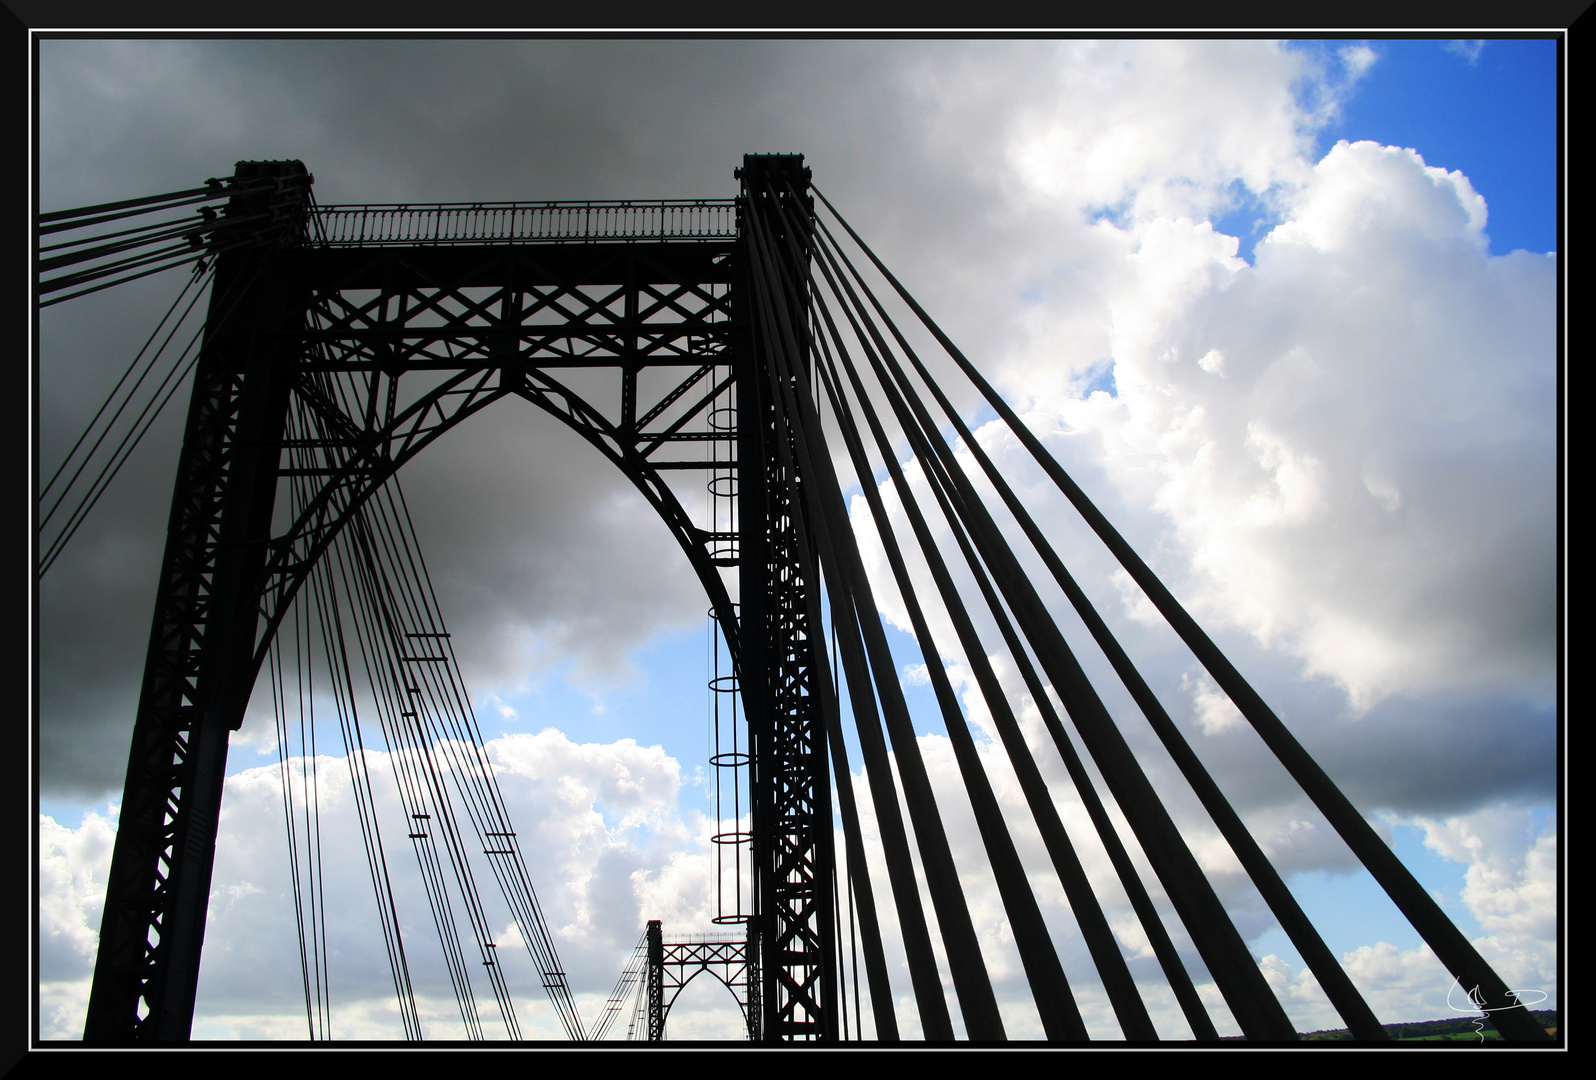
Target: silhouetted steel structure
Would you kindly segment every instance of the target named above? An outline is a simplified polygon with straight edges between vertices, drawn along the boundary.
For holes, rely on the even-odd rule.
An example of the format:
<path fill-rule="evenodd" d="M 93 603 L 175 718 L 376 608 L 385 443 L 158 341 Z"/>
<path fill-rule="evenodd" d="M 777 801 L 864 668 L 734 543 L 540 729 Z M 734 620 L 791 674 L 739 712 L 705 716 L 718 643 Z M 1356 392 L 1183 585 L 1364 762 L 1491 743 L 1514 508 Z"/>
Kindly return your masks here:
<path fill-rule="evenodd" d="M 1076 611 L 1331 1000 L 1360 1039 L 1383 1039 L 1380 1025 L 1165 710 L 816 209 L 801 155 L 747 156 L 737 200 L 315 208 L 300 162 L 241 163 L 232 180 L 164 198 L 170 206 L 227 197 L 222 213 L 150 235 L 178 246 L 142 262 L 111 241 L 96 249 L 102 269 L 71 271 L 41 285 L 47 294 L 196 257 L 216 260 L 210 314 L 195 375 L 103 923 L 85 1038 L 101 1042 L 180 1042 L 190 1035 L 227 748 L 280 622 L 336 536 L 399 469 L 444 433 L 498 400 L 519 397 L 561 420 L 622 470 L 660 515 L 703 583 L 733 663 L 747 729 L 752 901 L 740 958 L 664 943 L 657 922 L 649 927 L 649 1038 L 663 1031 L 667 967 L 726 966 L 754 1037 L 769 1041 L 839 1040 L 841 908 L 855 905 L 877 1038 L 899 1038 L 875 895 L 884 883 L 896 912 L 923 1034 L 933 1041 L 956 1035 L 910 853 L 917 851 L 967 1036 L 996 1042 L 1006 1033 L 836 469 L 851 462 L 919 645 L 1047 1038 L 1085 1040 L 1087 1031 L 914 586 L 909 550 L 929 574 L 1003 744 L 1126 1039 L 1159 1037 L 988 655 L 977 621 L 997 627 L 1196 1038 L 1216 1038 L 1214 1025 L 1085 764 L 1091 759 L 1238 1025 L 1249 1039 L 1292 1041 L 1292 1024 L 993 515 L 1001 504 Z M 1066 495 L 1448 967 L 1494 1007 L 1514 1004 L 1505 986 L 1244 680 L 966 358 L 837 215 L 866 258 Z M 839 688 L 846 685 L 888 877 L 872 885 L 847 756 Z M 735 528 L 697 526 L 668 482 L 670 474 L 705 471 L 717 497 L 735 497 Z M 290 477 L 308 490 L 285 529 L 273 530 L 279 484 Z M 1494 1013 L 1509 1039 L 1544 1037 L 1523 1010 Z M 838 875 L 828 766 L 837 784 L 847 874 Z M 901 518 L 888 512 L 875 481 L 883 467 L 901 501 Z M 117 207 L 49 216 L 111 222 Z M 945 558 L 929 516 L 939 514 L 952 543 Z M 1049 701 L 1055 690 L 1086 757 Z M 919 473 L 911 478 L 898 458 L 904 439 Z M 552 959 L 550 991 L 569 994 Z M 572 1005 L 567 1030 L 583 1038 Z"/>
<path fill-rule="evenodd" d="M 666 942 L 659 919 L 647 923 L 646 1035 L 647 1041 L 663 1041 L 669 1011 L 682 990 L 697 977 L 706 974 L 722 984 L 734 997 L 743 1016 L 749 1041 L 759 1041 L 761 1013 L 759 997 L 760 984 L 755 924 L 750 922 L 747 935 L 701 934 Z"/>

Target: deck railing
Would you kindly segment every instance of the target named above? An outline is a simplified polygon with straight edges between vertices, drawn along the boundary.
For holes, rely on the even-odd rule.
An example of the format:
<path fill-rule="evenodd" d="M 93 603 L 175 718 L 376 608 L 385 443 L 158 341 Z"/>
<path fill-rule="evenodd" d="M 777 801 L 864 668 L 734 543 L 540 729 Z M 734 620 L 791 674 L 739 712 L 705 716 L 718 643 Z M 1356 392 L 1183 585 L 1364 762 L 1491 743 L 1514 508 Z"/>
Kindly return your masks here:
<path fill-rule="evenodd" d="M 735 200 L 610 201 L 362 205 L 330 205 L 311 209 L 310 242 L 316 246 L 404 246 L 524 242 L 549 243 L 587 243 L 626 240 L 724 241 L 736 238 Z"/>

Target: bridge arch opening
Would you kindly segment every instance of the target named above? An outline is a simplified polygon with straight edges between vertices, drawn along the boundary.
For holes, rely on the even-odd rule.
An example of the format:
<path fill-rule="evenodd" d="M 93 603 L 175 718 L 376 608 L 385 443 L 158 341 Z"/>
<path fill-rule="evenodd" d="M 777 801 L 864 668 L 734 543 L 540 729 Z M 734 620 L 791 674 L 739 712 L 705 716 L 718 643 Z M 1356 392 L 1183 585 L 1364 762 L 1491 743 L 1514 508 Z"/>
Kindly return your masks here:
<path fill-rule="evenodd" d="M 746 1015 L 734 989 L 716 972 L 709 968 L 701 968 L 689 977 L 664 1006 L 664 1041 L 748 1041 Z"/>

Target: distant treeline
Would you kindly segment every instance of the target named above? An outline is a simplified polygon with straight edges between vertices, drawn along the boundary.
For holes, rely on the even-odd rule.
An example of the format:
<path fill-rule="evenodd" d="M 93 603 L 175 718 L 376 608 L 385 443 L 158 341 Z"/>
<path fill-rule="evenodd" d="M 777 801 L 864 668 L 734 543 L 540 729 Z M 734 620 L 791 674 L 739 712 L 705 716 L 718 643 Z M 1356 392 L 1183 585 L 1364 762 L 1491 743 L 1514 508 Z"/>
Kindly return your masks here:
<path fill-rule="evenodd" d="M 1482 1029 L 1487 1038 L 1500 1038 L 1489 1017 L 1483 1020 L 1470 1016 L 1382 1025 L 1392 1040 L 1416 1040 L 1443 1039 L 1460 1036 L 1473 1036 Z M 1301 1033 L 1301 1039 L 1312 1041 L 1353 1041 L 1353 1036 L 1346 1028 Z M 1531 1010 L 1532 1014 L 1546 1030 L 1555 1031 L 1560 1027 L 1558 1010 Z"/>

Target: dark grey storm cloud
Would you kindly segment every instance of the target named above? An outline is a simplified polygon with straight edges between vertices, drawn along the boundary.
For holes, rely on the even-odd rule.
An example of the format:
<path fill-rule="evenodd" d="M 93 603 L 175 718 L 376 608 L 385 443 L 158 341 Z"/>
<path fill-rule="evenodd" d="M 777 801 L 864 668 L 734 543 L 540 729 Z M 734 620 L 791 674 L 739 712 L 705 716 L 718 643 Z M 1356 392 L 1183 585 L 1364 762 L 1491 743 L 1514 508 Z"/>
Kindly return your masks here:
<path fill-rule="evenodd" d="M 730 196 L 742 152 L 805 149 L 837 198 L 896 206 L 908 166 L 890 85 L 881 85 L 897 47 L 804 48 L 778 43 L 577 42 L 47 41 L 41 44 L 40 209 L 55 209 L 180 188 L 230 171 L 235 160 L 298 158 L 316 174 L 320 202 Z M 501 408 L 445 442 L 405 475 L 427 549 L 434 554 L 475 673 L 500 681 L 525 660 L 515 628 L 535 628 L 552 658 L 575 655 L 585 671 L 612 669 L 658 629 L 700 619 L 702 602 L 682 579 L 685 563 L 625 482 L 559 425 Z M 41 616 L 42 761 L 45 789 L 93 798 L 119 785 L 183 410 L 180 403 L 165 416 L 43 586 Z M 163 277 L 45 311 L 40 355 L 41 467 L 49 474 L 177 287 Z M 868 178 L 887 162 L 879 187 Z"/>

